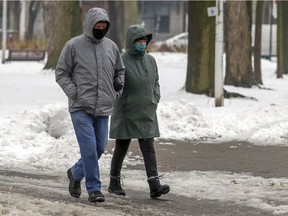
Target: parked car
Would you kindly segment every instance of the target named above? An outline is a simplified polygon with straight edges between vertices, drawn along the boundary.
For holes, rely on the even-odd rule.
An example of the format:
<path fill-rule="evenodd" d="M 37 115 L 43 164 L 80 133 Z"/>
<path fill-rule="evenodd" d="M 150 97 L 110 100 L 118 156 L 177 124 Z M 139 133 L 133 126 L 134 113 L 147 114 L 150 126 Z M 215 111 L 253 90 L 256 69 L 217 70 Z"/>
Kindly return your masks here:
<path fill-rule="evenodd" d="M 168 46 L 188 46 L 188 32 L 185 32 L 178 34 L 164 41 Z"/>
<path fill-rule="evenodd" d="M 155 43 L 154 44 L 154 49 L 158 51 L 163 51 L 182 52 L 187 52 L 188 44 L 188 32 L 184 32 L 174 36 L 163 41 L 159 41 Z"/>

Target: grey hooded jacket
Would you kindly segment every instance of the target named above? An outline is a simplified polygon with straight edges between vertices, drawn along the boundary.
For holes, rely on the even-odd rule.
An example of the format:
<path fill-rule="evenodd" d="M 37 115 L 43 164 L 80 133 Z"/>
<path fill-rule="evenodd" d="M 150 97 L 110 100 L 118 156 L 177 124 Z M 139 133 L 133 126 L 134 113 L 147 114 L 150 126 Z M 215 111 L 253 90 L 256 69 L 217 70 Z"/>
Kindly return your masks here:
<path fill-rule="evenodd" d="M 81 35 L 73 38 L 66 43 L 59 58 L 55 71 L 56 81 L 67 95 L 69 102 L 69 112 L 73 112 L 79 110 L 83 110 L 94 116 L 106 116 L 111 115 L 114 104 L 116 100 L 120 95 L 120 92 L 116 92 L 113 87 L 113 82 L 124 84 L 124 80 L 125 68 L 118 49 L 115 43 L 109 39 L 105 37 L 99 40 L 93 36 L 93 28 L 96 23 L 100 21 L 106 21 L 109 29 L 110 24 L 107 12 L 101 8 L 91 8 L 87 13 L 85 19 L 84 33 Z"/>

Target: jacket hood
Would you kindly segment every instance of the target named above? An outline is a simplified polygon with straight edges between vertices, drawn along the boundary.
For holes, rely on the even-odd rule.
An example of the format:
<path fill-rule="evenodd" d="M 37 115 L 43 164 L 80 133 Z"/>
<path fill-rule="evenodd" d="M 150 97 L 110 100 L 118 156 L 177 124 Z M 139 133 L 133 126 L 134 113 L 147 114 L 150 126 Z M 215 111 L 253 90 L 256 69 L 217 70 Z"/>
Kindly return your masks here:
<path fill-rule="evenodd" d="M 107 31 L 109 30 L 110 24 L 109 17 L 105 9 L 101 8 L 94 7 L 94 8 L 89 9 L 85 17 L 84 30 L 84 34 L 88 37 L 94 41 L 99 41 L 98 39 L 94 38 L 93 33 L 93 29 L 94 25 L 100 21 L 104 21 L 107 22 Z"/>
<path fill-rule="evenodd" d="M 145 36 L 148 38 L 147 43 L 147 47 L 152 38 L 152 33 L 145 28 L 144 26 L 140 25 L 132 25 L 128 27 L 126 34 L 126 48 L 129 54 L 136 54 L 138 53 L 135 49 L 133 45 L 134 41 L 138 38 L 144 37 Z"/>

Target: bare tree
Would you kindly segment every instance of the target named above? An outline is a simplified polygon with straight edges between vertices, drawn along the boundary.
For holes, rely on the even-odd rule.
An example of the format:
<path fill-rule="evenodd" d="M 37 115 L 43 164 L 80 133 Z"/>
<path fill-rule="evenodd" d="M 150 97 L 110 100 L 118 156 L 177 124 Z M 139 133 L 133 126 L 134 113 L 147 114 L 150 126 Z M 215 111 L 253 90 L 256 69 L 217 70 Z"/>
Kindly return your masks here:
<path fill-rule="evenodd" d="M 63 47 L 66 42 L 73 37 L 82 33 L 83 31 L 81 23 L 81 13 L 80 6 L 78 1 L 54 1 L 44 0 L 43 3 L 43 11 L 44 29 L 48 44 L 47 50 L 48 52 L 48 60 L 45 66 L 46 69 L 55 68 L 60 54 Z"/>
<path fill-rule="evenodd" d="M 283 78 L 284 70 L 283 53 L 283 16 L 282 5 L 282 1 L 278 1 L 277 4 L 277 68 L 276 75 L 277 73 L 277 78 Z"/>
<path fill-rule="evenodd" d="M 216 1 L 189 1 L 188 5 L 189 9 L 188 42 L 188 64 L 187 71 L 185 88 L 187 92 L 199 94 L 213 94 L 214 84 L 214 67 L 215 58 L 214 60 L 215 42 L 215 17 L 208 17 L 207 12 L 207 7 L 212 7 L 216 5 Z"/>
<path fill-rule="evenodd" d="M 282 25 L 283 23 L 283 49 L 284 69 L 284 73 L 287 74 L 288 74 L 288 60 L 287 62 L 288 56 L 288 15 L 287 17 L 288 11 L 288 1 L 283 1 L 282 4 L 282 8 L 283 20 Z"/>
<path fill-rule="evenodd" d="M 125 37 L 126 31 L 128 27 L 129 26 L 133 24 L 141 24 L 139 23 L 140 21 L 138 5 L 138 1 L 137 0 L 135 1 L 125 1 L 124 4 L 124 24 L 124 31 L 123 29 L 121 33 L 122 35 L 123 41 L 125 41 Z M 152 31 L 152 29 L 149 30 Z"/>
<path fill-rule="evenodd" d="M 107 35 L 110 38 L 117 44 L 120 51 L 124 48 L 125 40 L 125 34 L 127 29 L 129 25 L 133 24 L 137 24 L 139 23 L 138 6 L 137 1 L 108 1 L 108 6 L 109 15 L 111 23 L 111 27 Z"/>
<path fill-rule="evenodd" d="M 246 87 L 250 87 L 255 84 L 255 80 L 254 75 L 252 68 L 252 53 L 251 42 L 252 38 L 251 34 L 252 24 L 251 22 L 252 18 L 252 1 L 226 1 L 226 39 L 225 43 L 226 53 L 226 67 L 225 84 L 230 85 Z"/>
<path fill-rule="evenodd" d="M 84 24 L 84 22 L 85 16 L 89 9 L 94 7 L 98 7 L 103 8 L 108 12 L 109 7 L 108 5 L 108 1 L 104 1 L 106 0 L 102 1 L 81 1 L 82 10 L 81 11 L 81 16 L 82 24 Z"/>
<path fill-rule="evenodd" d="M 135 24 L 139 22 L 138 13 L 138 1 L 83 1 L 82 4 L 82 23 L 86 13 L 90 8 L 95 7 L 101 7 L 105 9 L 108 13 L 110 21 L 110 28 L 107 34 L 107 37 L 114 41 L 117 45 L 120 51 L 124 47 L 124 43 L 125 39 L 124 38 L 127 27 L 131 24 Z"/>
<path fill-rule="evenodd" d="M 264 1 L 260 0 L 258 0 L 256 4 L 256 15 L 255 28 L 254 47 L 254 61 L 255 79 L 258 85 L 259 84 L 263 84 L 262 80 L 261 65 L 261 44 L 262 36 L 261 38 L 262 30 L 262 23 L 264 11 Z"/>
<path fill-rule="evenodd" d="M 12 26 L 7 26 L 10 28 L 14 27 L 13 28 L 13 30 L 14 30 L 16 34 L 13 35 L 14 39 L 18 39 L 19 38 L 19 34 L 20 16 L 20 12 L 21 8 L 20 6 L 20 2 L 19 0 L 17 1 L 7 1 L 8 5 L 8 9 L 9 11 L 8 13 L 10 17 L 9 20 L 13 20 Z"/>
<path fill-rule="evenodd" d="M 129 25 L 135 24 L 139 24 L 140 19 L 139 15 L 138 6 L 138 2 L 137 0 L 135 1 L 125 1 L 124 4 L 124 24 L 125 30 L 127 29 Z"/>
<path fill-rule="evenodd" d="M 124 27 L 123 23 L 123 4 L 125 4 L 125 2 L 113 1 L 108 1 L 109 9 L 109 13 L 110 23 L 111 21 L 109 32 L 107 36 L 111 38 L 117 45 L 120 51 L 123 47 L 123 42 L 121 33 L 124 31 L 123 28 Z"/>
<path fill-rule="evenodd" d="M 28 23 L 28 28 L 26 32 L 26 37 L 24 37 L 28 40 L 31 40 L 33 38 L 34 28 L 34 24 L 37 16 L 40 10 L 41 6 L 41 2 L 39 1 L 30 1 L 29 5 L 29 9 L 28 16 L 29 16 Z"/>
<path fill-rule="evenodd" d="M 284 1 L 277 1 L 277 73 L 277 78 L 283 78 L 283 74 L 287 74 L 288 72 L 288 61 L 287 63 L 288 55 L 288 19 L 287 15 L 288 11 L 288 2 Z"/>

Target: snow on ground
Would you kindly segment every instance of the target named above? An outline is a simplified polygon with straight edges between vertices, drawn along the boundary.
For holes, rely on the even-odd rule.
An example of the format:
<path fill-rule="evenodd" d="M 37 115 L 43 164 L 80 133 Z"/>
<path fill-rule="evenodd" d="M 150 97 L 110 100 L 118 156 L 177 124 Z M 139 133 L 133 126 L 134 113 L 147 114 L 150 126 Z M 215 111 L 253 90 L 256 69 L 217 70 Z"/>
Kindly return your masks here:
<path fill-rule="evenodd" d="M 158 63 L 162 96 L 158 111 L 159 121 L 162 138 L 194 140 L 203 140 L 207 142 L 215 143 L 232 140 L 238 140 L 251 142 L 255 145 L 262 145 L 287 146 L 288 128 L 288 78 L 286 74 L 283 79 L 275 79 L 276 62 L 262 60 L 262 66 L 263 80 L 265 89 L 254 88 L 250 89 L 229 86 L 225 86 L 226 90 L 239 93 L 257 99 L 225 99 L 223 107 L 214 108 L 214 99 L 203 95 L 188 94 L 183 89 L 186 75 L 187 59 L 187 54 L 165 53 L 152 53 Z M 8 169 L 23 170 L 30 172 L 42 172 L 63 175 L 79 156 L 78 146 L 67 110 L 67 98 L 55 81 L 53 71 L 43 70 L 43 63 L 21 62 L 14 62 L 0 65 L 0 165 Z M 171 185 L 171 193 L 199 199 L 216 199 L 222 201 L 231 201 L 238 204 L 266 210 L 274 214 L 288 213 L 287 196 L 288 178 L 275 178 L 267 179 L 243 173 L 209 172 L 191 171 L 193 172 L 170 172 L 165 174 L 165 182 Z M 56 211 L 66 205 L 63 215 L 71 213 L 69 204 L 65 204 L 46 200 L 29 200 L 10 194 L 0 197 L 0 203 L 7 203 L 0 208 L 0 213 L 8 215 L 44 215 L 51 210 Z M 141 190 L 147 190 L 146 175 L 140 171 L 124 169 L 125 183 L 130 187 Z M 108 182 L 111 154 L 106 153 L 100 160 L 100 164 L 103 181 Z M 143 163 L 135 157 L 127 157 L 124 164 L 134 164 Z M 117 215 L 117 212 L 107 211 L 107 215 Z M 85 209 L 79 206 L 77 211 L 85 213 Z M 16 199 L 19 205 L 13 205 Z M 44 207 L 40 210 L 39 205 Z"/>

